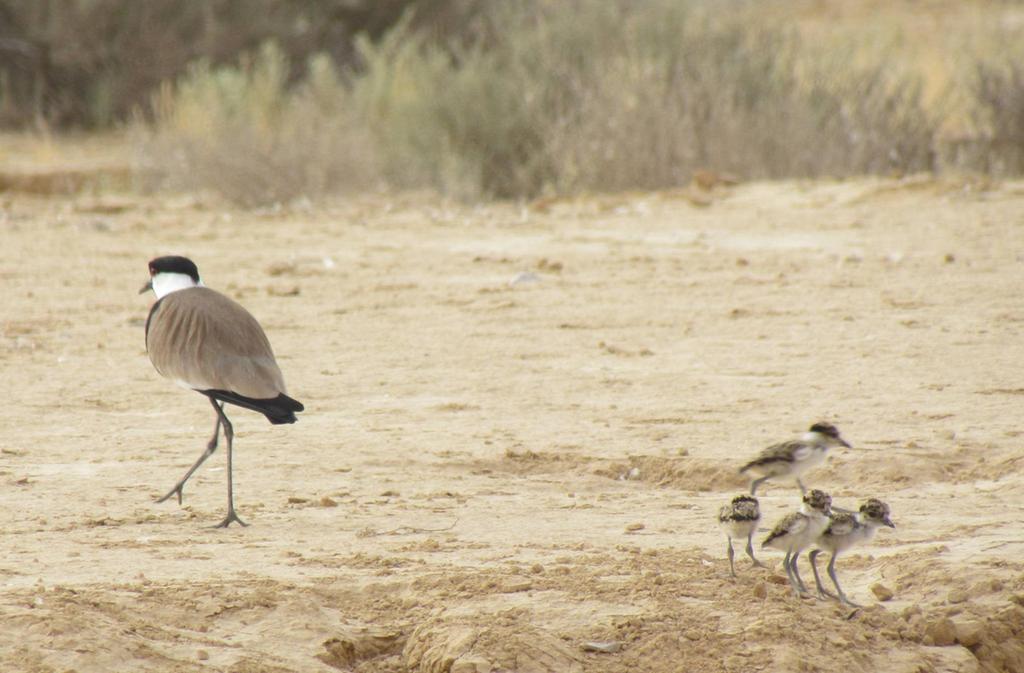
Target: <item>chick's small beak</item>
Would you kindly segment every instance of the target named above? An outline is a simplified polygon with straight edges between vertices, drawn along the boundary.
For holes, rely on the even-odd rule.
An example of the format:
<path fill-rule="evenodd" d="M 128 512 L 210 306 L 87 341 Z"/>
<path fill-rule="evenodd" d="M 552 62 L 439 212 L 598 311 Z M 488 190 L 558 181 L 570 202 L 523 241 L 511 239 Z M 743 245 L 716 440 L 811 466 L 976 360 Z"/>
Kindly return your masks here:
<path fill-rule="evenodd" d="M 148 291 L 152 290 L 152 279 L 150 279 L 150 280 L 146 282 L 144 286 L 141 287 L 138 294 L 142 294 Z"/>
<path fill-rule="evenodd" d="M 893 522 L 888 518 L 886 518 L 883 523 L 887 526 L 894 529 L 896 528 Z"/>
<path fill-rule="evenodd" d="M 839 440 L 842 446 L 846 447 L 847 448 L 852 448 L 852 445 L 850 444 L 845 440 L 840 438 Z"/>

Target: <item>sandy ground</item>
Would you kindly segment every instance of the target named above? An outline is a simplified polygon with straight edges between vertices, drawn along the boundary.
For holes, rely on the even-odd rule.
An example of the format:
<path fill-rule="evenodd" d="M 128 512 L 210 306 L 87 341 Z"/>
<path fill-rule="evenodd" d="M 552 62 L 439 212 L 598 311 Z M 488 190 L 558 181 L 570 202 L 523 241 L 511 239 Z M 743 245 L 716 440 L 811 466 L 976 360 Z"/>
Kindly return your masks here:
<path fill-rule="evenodd" d="M 0 671 L 525 671 L 1024 671 L 1024 457 L 1021 420 L 1024 313 L 1024 183 L 911 180 L 722 186 L 699 200 L 684 192 L 482 207 L 461 206 L 426 196 L 364 197 L 317 209 L 245 214 L 197 197 L 163 199 L 105 194 L 62 198 L 0 193 L 1 370 L 7 398 L 0 419 Z M 236 409 L 235 503 L 250 528 L 210 529 L 225 513 L 225 468 L 218 452 L 187 486 L 183 505 L 154 503 L 199 455 L 214 423 L 207 401 L 157 376 L 144 353 L 143 325 L 152 297 L 136 295 L 151 256 L 185 253 L 197 261 L 207 284 L 245 303 L 267 330 L 292 394 L 307 405 L 299 424 L 272 427 L 256 414 Z M 775 551 L 759 552 L 772 569 L 753 569 L 738 555 L 739 579 L 731 581 L 715 511 L 747 485 L 735 469 L 764 445 L 797 435 L 818 418 L 835 422 L 855 448 L 838 450 L 806 480 L 850 508 L 871 495 L 889 502 L 897 528 L 838 561 L 840 580 L 862 611 L 790 595 Z M 764 490 L 765 529 L 798 503 L 796 486 L 780 482 Z M 584 651 L 588 642 L 614 643 L 612 653 Z"/>

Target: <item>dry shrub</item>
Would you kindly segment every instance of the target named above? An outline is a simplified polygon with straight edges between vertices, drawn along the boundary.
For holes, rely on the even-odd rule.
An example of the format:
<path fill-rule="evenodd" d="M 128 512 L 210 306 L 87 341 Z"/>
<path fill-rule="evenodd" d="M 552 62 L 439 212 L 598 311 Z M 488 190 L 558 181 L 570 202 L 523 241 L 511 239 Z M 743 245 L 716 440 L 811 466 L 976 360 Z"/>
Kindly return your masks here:
<path fill-rule="evenodd" d="M 997 175 L 1024 175 L 1024 65 L 1018 59 L 1001 63 L 981 62 L 977 64 L 971 87 L 974 104 L 974 125 L 980 129 L 976 142 L 981 145 L 982 151 L 974 151 L 968 161 L 968 167 Z"/>
<path fill-rule="evenodd" d="M 375 155 L 361 131 L 350 95 L 326 56 L 312 59 L 308 76 L 303 82 L 289 89 L 286 82 L 289 64 L 274 44 L 265 45 L 254 58 L 238 67 L 213 68 L 201 61 L 175 84 L 162 87 L 153 104 L 154 122 L 142 128 L 141 150 L 147 168 L 171 189 L 211 189 L 244 206 L 259 206 L 291 201 L 300 196 L 315 197 L 331 192 L 363 188 L 377 180 Z"/>
<path fill-rule="evenodd" d="M 678 185 L 699 169 L 722 170 L 744 178 L 807 177 L 931 170 L 933 143 L 940 116 L 925 111 L 916 79 L 893 71 L 881 50 L 867 65 L 853 65 L 847 58 L 826 68 L 811 59 L 795 32 L 749 21 L 745 14 L 729 20 L 701 11 L 701 3 L 654 0 L 647 2 L 512 3 L 492 11 L 493 24 L 501 27 L 466 45 L 433 45 L 399 26 L 382 43 L 361 45 L 366 67 L 354 83 L 369 102 L 377 142 L 387 158 L 387 173 L 393 182 L 427 184 L 457 193 L 528 197 L 542 191 L 615 190 Z"/>
<path fill-rule="evenodd" d="M 399 187 L 427 186 L 462 197 L 492 196 L 513 197 L 537 192 L 549 176 L 542 145 L 547 122 L 533 99 L 545 82 L 532 79 L 533 74 L 502 47 L 485 48 L 481 45 L 437 44 L 412 31 L 404 21 L 377 44 L 363 39 L 357 44 L 364 66 L 353 82 L 354 92 L 379 151 L 384 159 L 384 172 L 390 183 Z"/>
<path fill-rule="evenodd" d="M 252 62 L 235 69 L 197 66 L 159 97 L 148 153 L 178 187 L 208 186 L 247 206 L 365 185 L 379 175 L 395 187 L 430 187 L 461 197 L 530 197 L 543 192 L 603 191 L 674 186 L 686 181 L 697 170 L 716 170 L 744 178 L 811 177 L 930 170 L 939 115 L 925 112 L 917 81 L 892 68 L 881 50 L 870 60 L 835 59 L 830 66 L 806 49 L 795 32 L 733 13 L 725 18 L 701 1 L 653 0 L 645 3 L 523 0 L 488 5 L 483 21 L 457 39 L 433 39 L 406 19 L 376 42 L 363 38 L 356 44 L 361 67 L 341 78 L 323 58 L 313 60 L 307 80 L 291 89 L 284 82 L 289 65 L 277 50 L 266 46 Z"/>

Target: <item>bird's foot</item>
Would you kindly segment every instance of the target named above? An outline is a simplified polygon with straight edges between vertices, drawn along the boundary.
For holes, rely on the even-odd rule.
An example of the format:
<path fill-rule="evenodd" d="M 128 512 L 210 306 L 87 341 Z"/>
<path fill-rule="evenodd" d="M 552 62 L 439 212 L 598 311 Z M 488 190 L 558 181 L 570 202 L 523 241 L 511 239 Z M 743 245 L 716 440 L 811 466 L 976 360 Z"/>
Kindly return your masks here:
<path fill-rule="evenodd" d="M 754 567 L 763 568 L 769 568 L 769 566 L 761 561 L 756 559 L 752 559 L 750 564 Z"/>
<path fill-rule="evenodd" d="M 850 608 L 857 609 L 861 608 L 862 606 L 849 600 L 846 596 L 840 596 L 839 599 L 840 603 L 845 606 Z"/>
<path fill-rule="evenodd" d="M 243 521 L 238 517 L 233 508 L 232 508 L 221 522 L 213 528 L 226 528 L 233 522 L 237 522 L 240 526 L 245 527 L 249 525 Z"/>
<path fill-rule="evenodd" d="M 177 499 L 180 506 L 182 502 L 184 482 L 180 482 L 163 496 L 156 500 L 156 503 L 162 503 L 169 499 L 173 495 L 177 494 Z"/>
<path fill-rule="evenodd" d="M 839 597 L 835 594 L 823 588 L 818 588 L 818 596 L 820 600 L 829 600 L 827 599 L 835 600 L 839 600 Z"/>

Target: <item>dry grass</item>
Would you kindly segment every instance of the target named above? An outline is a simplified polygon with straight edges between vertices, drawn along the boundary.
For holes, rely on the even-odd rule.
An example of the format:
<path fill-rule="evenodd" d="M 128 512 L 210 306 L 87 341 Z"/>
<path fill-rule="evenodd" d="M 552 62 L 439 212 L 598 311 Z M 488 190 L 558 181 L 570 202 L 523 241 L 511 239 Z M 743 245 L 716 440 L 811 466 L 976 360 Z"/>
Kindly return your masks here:
<path fill-rule="evenodd" d="M 137 125 L 139 144 L 146 168 L 162 176 L 165 186 L 180 189 L 211 189 L 244 207 L 291 201 L 299 196 L 314 197 L 330 192 L 367 188 L 378 175 L 373 150 L 361 132 L 349 92 L 325 56 L 312 60 L 306 81 L 292 89 L 285 84 L 289 65 L 279 49 L 269 43 L 249 62 L 238 68 L 212 68 L 204 63 L 197 64 L 173 86 L 164 86 L 154 100 L 154 123 Z"/>
<path fill-rule="evenodd" d="M 672 187 L 707 169 L 744 179 L 897 174 L 940 169 L 938 156 L 949 165 L 1011 173 L 1024 172 L 1024 146 L 1018 122 L 1024 108 L 1020 72 L 1004 64 L 978 69 L 974 84 L 960 85 L 978 105 L 971 107 L 973 127 L 984 128 L 985 147 L 1006 147 L 991 164 L 981 165 L 975 153 L 949 152 L 943 132 L 957 111 L 922 73 L 907 65 L 907 48 L 896 36 L 879 41 L 866 32 L 851 31 L 834 42 L 789 24 L 775 3 L 709 13 L 707 3 L 654 0 L 647 3 L 527 0 L 493 5 L 478 25 L 457 40 L 435 40 L 404 21 L 378 41 L 359 40 L 360 69 L 339 76 L 322 57 L 308 64 L 308 77 L 295 87 L 285 83 L 290 64 L 271 46 L 237 69 L 194 66 L 186 77 L 163 89 L 155 104 L 155 120 L 145 133 L 144 153 L 172 187 L 210 187 L 242 205 L 259 205 L 378 184 L 401 188 L 426 187 L 463 198 L 523 198 L 540 194 Z"/>

